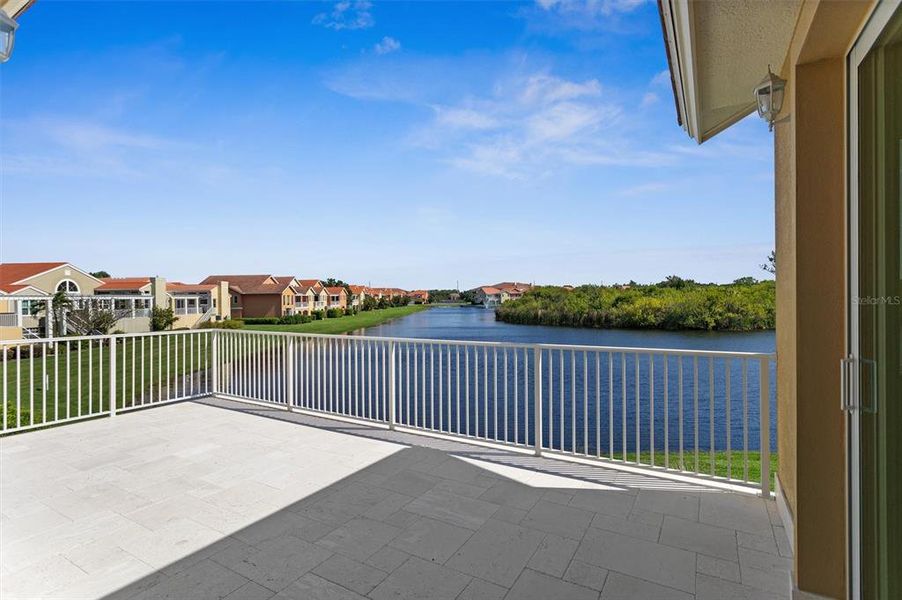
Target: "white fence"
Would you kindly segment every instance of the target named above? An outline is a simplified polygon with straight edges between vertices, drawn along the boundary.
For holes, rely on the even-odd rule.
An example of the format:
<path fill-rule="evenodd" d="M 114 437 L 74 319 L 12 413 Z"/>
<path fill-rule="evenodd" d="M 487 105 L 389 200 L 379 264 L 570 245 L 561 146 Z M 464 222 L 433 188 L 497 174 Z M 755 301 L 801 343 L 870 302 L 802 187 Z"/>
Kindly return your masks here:
<path fill-rule="evenodd" d="M 155 404 L 213 394 L 273 404 L 281 407 L 360 419 L 413 430 L 421 430 L 527 448 L 539 453 L 573 455 L 679 472 L 770 489 L 770 461 L 775 445 L 774 356 L 770 354 L 530 344 L 518 344 L 274 333 L 227 330 L 192 331 L 32 341 L 3 342 L 4 433 Z"/>

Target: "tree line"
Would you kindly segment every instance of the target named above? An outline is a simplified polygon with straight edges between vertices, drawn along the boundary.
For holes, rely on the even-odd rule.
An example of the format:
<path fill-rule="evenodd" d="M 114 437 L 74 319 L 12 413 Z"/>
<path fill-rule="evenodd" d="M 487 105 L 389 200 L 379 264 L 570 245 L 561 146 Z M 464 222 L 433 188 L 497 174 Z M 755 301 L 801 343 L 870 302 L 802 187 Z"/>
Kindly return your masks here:
<path fill-rule="evenodd" d="M 703 284 L 674 275 L 657 284 L 589 285 L 572 288 L 545 286 L 534 288 L 518 299 L 506 302 L 496 309 L 496 319 L 509 323 L 600 328 L 748 331 L 775 329 L 775 282 L 771 280 L 759 281 L 751 277 L 740 278 L 729 284 Z"/>

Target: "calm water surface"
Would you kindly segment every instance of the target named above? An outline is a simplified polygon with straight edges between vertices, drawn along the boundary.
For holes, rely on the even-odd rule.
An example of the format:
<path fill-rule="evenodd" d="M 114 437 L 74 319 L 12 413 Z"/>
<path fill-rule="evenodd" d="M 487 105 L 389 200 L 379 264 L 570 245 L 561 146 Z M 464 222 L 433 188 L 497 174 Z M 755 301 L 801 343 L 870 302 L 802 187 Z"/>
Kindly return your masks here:
<path fill-rule="evenodd" d="M 614 450 L 680 448 L 758 450 L 760 361 L 753 359 L 744 366 L 741 360 L 703 357 L 699 358 L 613 352 L 550 351 L 543 351 L 543 407 L 546 439 L 556 448 L 606 454 Z M 440 429 L 487 437 L 499 435 L 531 443 L 530 383 L 535 376 L 530 349 L 517 350 L 521 366 L 518 377 L 504 376 L 503 365 L 514 368 L 508 351 L 500 352 L 500 363 L 492 350 L 447 348 L 444 368 L 429 344 L 405 344 L 398 357 L 399 387 L 399 419 L 423 427 L 442 415 Z M 494 341 L 521 344 L 540 343 L 597 346 L 769 353 L 775 352 L 775 332 L 678 332 L 647 330 L 610 330 L 506 324 L 495 320 L 494 311 L 476 307 L 437 307 L 354 333 L 382 337 L 461 341 Z M 776 401 L 770 401 L 772 451 L 776 449 Z M 775 393 L 775 363 L 769 363 L 771 399 Z M 465 400 L 463 407 L 457 406 L 458 389 Z M 520 403 L 512 400 L 519 385 Z M 496 413 L 507 415 L 496 424 Z M 499 379 L 500 385 L 480 385 Z"/>
<path fill-rule="evenodd" d="M 494 311 L 476 307 L 437 307 L 356 332 L 365 335 L 453 340 L 496 341 L 518 343 L 546 343 L 611 346 L 733 351 L 738 352 L 775 352 L 775 331 L 738 333 L 734 332 L 678 332 L 651 330 L 610 330 L 509 324 L 495 320 Z"/>

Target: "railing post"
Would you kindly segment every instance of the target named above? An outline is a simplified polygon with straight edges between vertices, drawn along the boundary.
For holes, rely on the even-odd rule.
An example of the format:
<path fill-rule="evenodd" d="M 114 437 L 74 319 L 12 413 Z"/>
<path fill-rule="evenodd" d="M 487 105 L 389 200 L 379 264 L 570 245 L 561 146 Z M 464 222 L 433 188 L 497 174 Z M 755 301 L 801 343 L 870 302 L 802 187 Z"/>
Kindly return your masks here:
<path fill-rule="evenodd" d="M 293 409 L 295 401 L 294 369 L 295 363 L 295 341 L 294 337 L 289 337 L 286 352 L 286 366 L 285 370 L 286 384 L 286 401 L 287 409 L 290 413 Z"/>
<path fill-rule="evenodd" d="M 388 369 L 389 373 L 388 410 L 388 414 L 389 428 L 394 431 L 396 422 L 396 392 L 395 353 L 396 345 L 394 341 L 389 341 L 389 365 Z"/>
<path fill-rule="evenodd" d="M 216 329 L 210 329 L 211 342 L 212 380 L 212 393 L 215 394 L 219 393 L 220 389 L 220 376 L 219 353 L 219 331 Z"/>
<path fill-rule="evenodd" d="M 542 348 L 535 345 L 534 350 L 534 422 L 535 456 L 541 456 L 543 444 L 542 437 L 542 370 Z"/>
<path fill-rule="evenodd" d="M 770 415 L 769 411 L 770 405 L 769 358 L 760 358 L 759 363 L 759 381 L 760 415 L 759 420 L 760 438 L 759 447 L 761 482 L 761 495 L 765 498 L 770 498 Z"/>
<path fill-rule="evenodd" d="M 109 387 L 109 397 L 110 415 L 111 417 L 116 415 L 116 401 L 117 397 L 116 380 L 117 369 L 116 366 L 116 349 L 117 347 L 116 338 L 111 336 L 109 339 Z"/>

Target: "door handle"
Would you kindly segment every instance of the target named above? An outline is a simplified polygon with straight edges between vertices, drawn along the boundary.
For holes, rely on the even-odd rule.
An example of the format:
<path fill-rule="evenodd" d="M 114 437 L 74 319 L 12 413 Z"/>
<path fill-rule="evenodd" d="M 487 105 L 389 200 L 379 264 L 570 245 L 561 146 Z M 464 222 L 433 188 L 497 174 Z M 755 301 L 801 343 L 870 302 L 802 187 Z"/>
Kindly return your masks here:
<path fill-rule="evenodd" d="M 847 412 L 858 409 L 856 401 L 858 395 L 855 388 L 856 372 L 855 368 L 856 364 L 855 358 L 851 355 L 842 359 L 841 360 L 841 410 Z"/>

